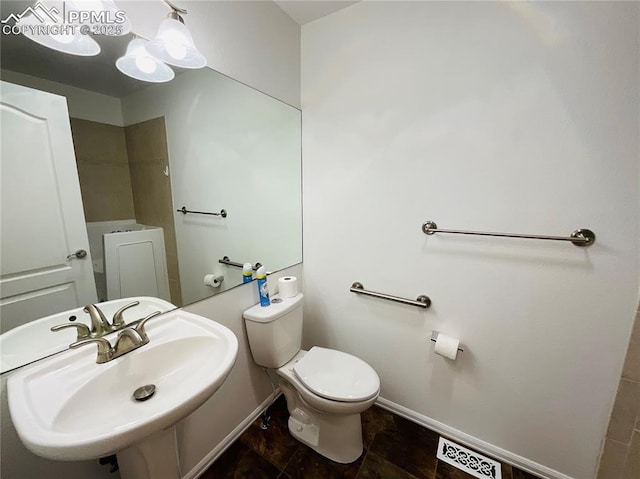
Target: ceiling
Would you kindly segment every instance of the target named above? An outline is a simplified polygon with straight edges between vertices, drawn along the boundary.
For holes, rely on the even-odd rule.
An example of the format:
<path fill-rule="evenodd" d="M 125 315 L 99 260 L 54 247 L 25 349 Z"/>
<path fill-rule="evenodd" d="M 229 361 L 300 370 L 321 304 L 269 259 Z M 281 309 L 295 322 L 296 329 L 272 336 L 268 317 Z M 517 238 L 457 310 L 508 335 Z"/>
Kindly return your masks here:
<path fill-rule="evenodd" d="M 99 36 L 92 36 L 100 44 L 101 50 L 98 56 L 86 57 L 65 54 L 43 46 L 22 35 L 3 35 L 0 44 L 0 54 L 2 68 L 8 70 L 93 91 L 117 98 L 123 97 L 149 85 L 124 75 L 115 68 L 115 60 L 124 54 L 128 43 L 133 37 L 132 33 L 121 37 Z M 16 1 L 0 0 L 0 18 L 6 18 L 10 13 L 19 14 L 27 7 L 33 4 L 33 0 L 28 1 L 22 0 Z M 175 68 L 176 75 L 184 70 Z"/>
<path fill-rule="evenodd" d="M 136 80 L 124 75 L 115 68 L 115 62 L 117 58 L 123 55 L 127 44 L 134 36 L 130 34 L 123 37 L 108 37 L 102 36 L 96 39 L 101 47 L 101 54 L 91 57 L 82 57 L 61 53 L 38 44 L 30 40 L 23 35 L 5 35 L 0 44 L 0 54 L 2 61 L 2 68 L 8 70 L 93 91 L 114 97 L 121 98 L 147 86 L 147 83 Z"/>
<path fill-rule="evenodd" d="M 2 68 L 66 84 L 120 98 L 149 85 L 147 83 L 138 81 L 121 74 L 115 67 L 115 60 L 123 54 L 133 34 L 122 37 L 94 36 L 101 47 L 101 53 L 94 57 L 79 57 L 58 52 L 40 45 L 21 35 L 4 35 L 0 44 L 0 56 L 2 60 Z M 357 2 L 353 1 L 318 0 L 275 0 L 276 4 L 300 25 L 313 21 Z M 0 17 L 5 18 L 12 14 L 20 13 L 33 4 L 33 0 L 0 0 Z M 173 68 L 177 75 L 185 70 Z"/>
<path fill-rule="evenodd" d="M 347 7 L 358 1 L 317 0 L 274 0 L 277 5 L 290 17 L 299 24 L 303 25 Z"/>

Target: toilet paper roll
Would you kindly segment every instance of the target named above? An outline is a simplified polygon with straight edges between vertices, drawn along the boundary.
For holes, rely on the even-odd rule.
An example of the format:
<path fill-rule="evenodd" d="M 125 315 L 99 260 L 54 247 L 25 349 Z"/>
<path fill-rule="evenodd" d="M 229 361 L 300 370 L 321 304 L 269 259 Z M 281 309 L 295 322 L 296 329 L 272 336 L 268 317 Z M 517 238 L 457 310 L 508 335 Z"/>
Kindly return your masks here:
<path fill-rule="evenodd" d="M 290 298 L 294 297 L 298 294 L 298 290 L 297 279 L 295 276 L 286 276 L 278 279 L 279 293 L 280 297 L 286 298 Z"/>
<path fill-rule="evenodd" d="M 455 360 L 457 356 L 459 344 L 459 340 L 457 338 L 451 337 L 441 333 L 439 333 L 435 342 L 435 352 L 440 355 L 452 360 Z"/>
<path fill-rule="evenodd" d="M 220 275 L 208 274 L 204 276 L 204 284 L 208 286 L 210 286 L 216 288 L 220 287 L 224 279 L 224 276 Z"/>

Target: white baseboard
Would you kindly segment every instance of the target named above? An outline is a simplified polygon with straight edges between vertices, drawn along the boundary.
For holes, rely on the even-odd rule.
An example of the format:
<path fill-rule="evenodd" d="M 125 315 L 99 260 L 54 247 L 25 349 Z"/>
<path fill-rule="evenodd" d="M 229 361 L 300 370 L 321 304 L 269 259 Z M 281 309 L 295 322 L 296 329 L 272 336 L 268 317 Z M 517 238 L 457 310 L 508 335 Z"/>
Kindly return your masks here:
<path fill-rule="evenodd" d="M 505 462 L 522 470 L 542 477 L 546 479 L 574 479 L 569 476 L 527 459 L 510 452 L 474 437 L 456 429 L 383 398 L 379 397 L 376 402 L 377 405 L 395 414 L 434 431 L 471 448 L 475 449 L 484 454 L 491 456 L 500 461 Z"/>
<path fill-rule="evenodd" d="M 188 472 L 182 476 L 182 479 L 195 479 L 205 471 L 226 449 L 246 431 L 256 418 L 260 416 L 262 412 L 278 398 L 281 393 L 278 388 L 270 395 L 242 422 L 232 431 L 194 467 Z"/>

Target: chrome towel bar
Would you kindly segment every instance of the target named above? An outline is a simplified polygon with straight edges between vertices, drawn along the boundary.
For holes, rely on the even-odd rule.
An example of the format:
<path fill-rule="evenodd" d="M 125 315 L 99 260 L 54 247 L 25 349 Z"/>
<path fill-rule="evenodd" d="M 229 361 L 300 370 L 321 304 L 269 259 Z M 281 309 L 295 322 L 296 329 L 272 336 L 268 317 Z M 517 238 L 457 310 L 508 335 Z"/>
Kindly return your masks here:
<path fill-rule="evenodd" d="M 224 258 L 218 260 L 219 263 L 234 267 L 243 268 L 243 263 L 240 263 L 229 260 L 231 259 L 227 256 L 222 257 Z M 262 264 L 258 262 L 251 268 L 255 271 L 261 267 L 263 265 Z"/>
<path fill-rule="evenodd" d="M 223 209 L 218 213 L 197 211 L 187 210 L 185 206 L 184 206 L 180 209 L 176 210 L 177 212 L 182 213 L 185 215 L 189 213 L 196 214 L 208 215 L 217 216 L 222 216 L 220 217 L 225 218 L 227 217 L 227 213 L 225 209 Z"/>
<path fill-rule="evenodd" d="M 350 291 L 358 294 L 362 294 L 387 300 L 415 306 L 423 308 L 427 308 L 431 306 L 431 301 L 429 297 L 425 295 L 420 295 L 415 301 L 413 300 L 377 292 L 365 290 L 363 285 L 358 282 L 354 282 L 351 287 Z"/>
<path fill-rule="evenodd" d="M 422 226 L 422 230 L 425 234 L 430 235 L 437 233 L 446 233 L 470 235 L 490 236 L 516 238 L 534 239 L 564 241 L 568 241 L 577 246 L 584 247 L 590 246 L 595 242 L 596 236 L 590 229 L 577 229 L 568 237 L 558 236 L 506 233 L 473 231 L 444 229 L 440 229 L 435 222 L 427 221 Z"/>

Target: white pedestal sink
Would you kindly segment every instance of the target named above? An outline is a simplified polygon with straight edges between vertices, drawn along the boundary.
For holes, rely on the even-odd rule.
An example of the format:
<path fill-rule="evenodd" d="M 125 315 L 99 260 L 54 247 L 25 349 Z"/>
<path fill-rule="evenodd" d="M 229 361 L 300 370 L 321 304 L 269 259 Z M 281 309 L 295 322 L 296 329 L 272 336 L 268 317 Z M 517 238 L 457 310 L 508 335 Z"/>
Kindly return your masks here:
<path fill-rule="evenodd" d="M 96 347 L 90 346 L 63 353 L 14 373 L 8 380 L 8 396 L 10 412 L 19 436 L 27 448 L 37 455 L 54 460 L 87 460 L 118 453 L 122 479 L 178 479 L 179 473 L 173 426 L 200 406 L 217 390 L 229 373 L 237 355 L 238 341 L 229 329 L 209 319 L 183 311 L 177 310 L 150 320 L 147 326 L 148 344 L 104 364 L 96 364 Z M 139 402 L 133 398 L 134 390 L 150 384 L 155 385 L 155 393 L 148 399 Z"/>

